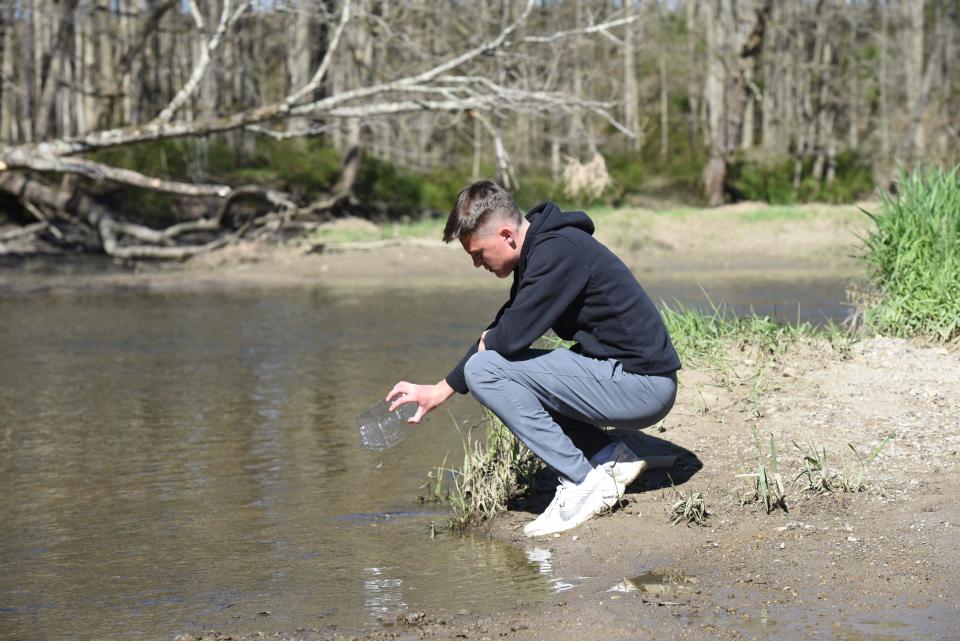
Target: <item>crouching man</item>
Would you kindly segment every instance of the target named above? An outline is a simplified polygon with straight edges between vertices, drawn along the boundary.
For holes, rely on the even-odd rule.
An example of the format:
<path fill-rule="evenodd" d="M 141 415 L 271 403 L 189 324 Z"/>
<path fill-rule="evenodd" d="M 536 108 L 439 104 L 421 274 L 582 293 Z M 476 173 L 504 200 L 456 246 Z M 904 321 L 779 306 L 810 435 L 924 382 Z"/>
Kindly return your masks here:
<path fill-rule="evenodd" d="M 592 236 L 595 225 L 583 212 L 563 212 L 553 203 L 544 203 L 522 216 L 510 193 L 491 181 L 477 181 L 462 189 L 445 225 L 444 242 L 458 239 L 477 267 L 482 267 L 501 278 L 514 275 L 509 299 L 452 371 L 434 386 L 398 382 L 387 396 L 395 407 L 413 400 L 419 407 L 411 422 L 417 422 L 455 393 L 471 393 L 506 425 L 530 450 L 558 473 L 560 481 L 552 502 L 543 513 L 523 529 L 529 537 L 568 530 L 615 505 L 627 485 L 641 473 L 644 464 L 621 443 L 612 443 L 600 426 L 638 429 L 654 425 L 672 409 L 676 394 L 676 373 L 681 364 L 658 311 L 625 264 Z M 560 338 L 577 342 L 571 349 L 539 350 L 529 346 L 551 328 Z"/>

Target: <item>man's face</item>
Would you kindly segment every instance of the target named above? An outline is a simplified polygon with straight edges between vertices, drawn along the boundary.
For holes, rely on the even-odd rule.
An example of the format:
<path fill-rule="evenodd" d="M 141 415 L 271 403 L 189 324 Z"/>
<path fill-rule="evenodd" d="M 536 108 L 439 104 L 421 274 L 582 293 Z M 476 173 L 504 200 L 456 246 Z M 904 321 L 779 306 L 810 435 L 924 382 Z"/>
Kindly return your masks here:
<path fill-rule="evenodd" d="M 515 230 L 508 226 L 502 226 L 489 230 L 480 229 L 462 239 L 461 242 L 465 250 L 471 257 L 475 267 L 483 267 L 500 278 L 504 278 L 510 274 L 516 266 L 520 254 Z"/>

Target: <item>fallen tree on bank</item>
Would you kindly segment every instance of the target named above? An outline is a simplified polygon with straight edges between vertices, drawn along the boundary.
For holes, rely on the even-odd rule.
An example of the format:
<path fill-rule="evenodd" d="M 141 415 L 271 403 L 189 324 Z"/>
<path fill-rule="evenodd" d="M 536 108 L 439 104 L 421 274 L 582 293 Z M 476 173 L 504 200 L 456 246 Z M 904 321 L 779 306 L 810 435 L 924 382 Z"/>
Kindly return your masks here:
<path fill-rule="evenodd" d="M 519 30 L 537 4 L 529 0 L 517 18 L 503 26 L 495 36 L 477 45 L 449 55 L 419 71 L 336 93 L 322 90 L 334 56 L 354 15 L 352 1 L 343 2 L 336 24 L 330 24 L 327 48 L 311 77 L 280 100 L 250 108 L 198 117 L 184 107 L 194 98 L 223 43 L 253 3 L 247 0 L 236 6 L 224 0 L 216 27 L 211 29 L 194 0 L 188 4 L 198 33 L 205 35 L 205 43 L 191 73 L 167 105 L 148 123 L 93 131 L 77 136 L 0 148 L 0 191 L 14 198 L 30 221 L 0 236 L 0 252 L 21 251 L 33 241 L 53 246 L 80 246 L 121 259 L 185 259 L 241 240 L 267 236 L 298 222 L 320 219 L 352 194 L 362 153 L 356 145 L 346 154 L 338 179 L 331 189 L 310 202 L 300 203 L 286 191 L 250 184 L 233 185 L 172 180 L 90 159 L 93 152 L 151 141 L 206 137 L 241 130 L 277 138 L 310 136 L 324 127 L 301 127 L 302 122 L 325 123 L 342 120 L 362 121 L 421 111 L 446 112 L 457 118 L 474 119 L 495 140 L 501 179 L 508 182 L 511 170 L 501 137 L 488 115 L 506 111 L 591 111 L 628 137 L 636 135 L 611 116 L 608 103 L 581 100 L 547 90 L 547 86 L 518 88 L 484 74 L 477 61 L 545 41 L 607 31 L 631 22 L 633 18 L 612 19 L 584 29 L 520 37 Z M 96 188 L 108 184 L 206 202 L 206 214 L 157 229 L 112 208 Z M 241 202 L 254 213 L 244 216 L 234 215 Z"/>

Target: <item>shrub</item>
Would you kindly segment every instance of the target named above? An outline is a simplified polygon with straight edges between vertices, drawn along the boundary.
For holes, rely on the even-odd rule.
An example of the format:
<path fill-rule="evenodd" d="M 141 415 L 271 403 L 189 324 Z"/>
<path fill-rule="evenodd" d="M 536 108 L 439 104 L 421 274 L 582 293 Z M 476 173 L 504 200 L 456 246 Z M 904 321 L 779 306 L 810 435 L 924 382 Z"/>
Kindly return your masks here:
<path fill-rule="evenodd" d="M 256 152 L 252 160 L 240 166 L 225 170 L 234 173 L 239 169 L 245 170 L 244 177 L 255 182 L 264 183 L 273 180 L 283 183 L 299 199 L 308 200 L 333 186 L 339 175 L 341 166 L 341 154 L 331 147 L 325 145 L 317 139 L 304 140 L 261 140 L 257 142 Z"/>
<path fill-rule="evenodd" d="M 866 322 L 878 332 L 896 336 L 920 336 L 946 342 L 960 338 L 960 318 L 956 312 L 960 307 L 960 185 L 957 166 L 948 171 L 938 168 L 916 168 L 911 174 L 901 170 L 896 196 L 884 193 L 878 214 L 867 213 L 876 225 L 864 239 L 866 253 L 863 258 L 867 265 L 869 277 L 877 294 L 865 311 Z"/>
<path fill-rule="evenodd" d="M 632 197 L 642 194 L 658 198 L 673 199 L 696 204 L 699 198 L 701 175 L 707 158 L 702 149 L 690 147 L 688 138 L 681 136 L 673 136 L 669 156 L 665 159 L 660 157 L 659 136 L 651 134 L 640 153 L 613 153 L 607 156 L 608 169 L 613 180 L 614 185 L 610 195 L 606 200 L 607 204 L 620 205 L 630 201 Z"/>
<path fill-rule="evenodd" d="M 851 150 L 838 153 L 836 160 L 836 177 L 832 182 L 816 181 L 811 175 L 813 160 L 805 160 L 802 170 L 802 179 L 798 188 L 793 185 L 795 166 L 795 159 L 789 158 L 772 161 L 750 159 L 741 153 L 730 167 L 729 187 L 737 199 L 762 201 L 774 204 L 790 204 L 813 201 L 835 203 L 853 202 L 863 195 L 872 192 L 873 186 L 870 167 L 864 159 Z"/>

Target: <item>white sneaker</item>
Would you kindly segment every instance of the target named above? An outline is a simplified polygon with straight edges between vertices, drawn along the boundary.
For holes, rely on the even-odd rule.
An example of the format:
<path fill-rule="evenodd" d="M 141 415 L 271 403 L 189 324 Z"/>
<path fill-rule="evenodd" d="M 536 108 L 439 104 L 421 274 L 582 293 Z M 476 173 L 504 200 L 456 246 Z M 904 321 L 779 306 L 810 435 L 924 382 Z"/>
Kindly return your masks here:
<path fill-rule="evenodd" d="M 647 461 L 641 459 L 622 442 L 614 442 L 609 444 L 594 455 L 590 460 L 591 465 L 597 466 L 612 463 L 613 474 L 617 482 L 625 487 L 629 485 L 639 477 L 648 467 Z"/>
<path fill-rule="evenodd" d="M 563 492 L 566 487 L 573 484 L 569 481 L 561 477 L 560 482 L 557 486 L 554 497 L 546 508 L 537 518 L 524 526 L 523 533 L 527 536 L 536 536 L 536 533 L 555 517 L 559 511 Z"/>
<path fill-rule="evenodd" d="M 613 475 L 612 464 L 607 464 L 593 469 L 581 483 L 577 484 L 563 478 L 554 499 L 556 506 L 550 507 L 533 523 L 524 528 L 524 533 L 528 536 L 543 536 L 571 529 L 613 507 L 622 498 L 623 486 L 617 482 Z M 541 522 L 537 527 L 533 527 L 537 521 Z"/>

